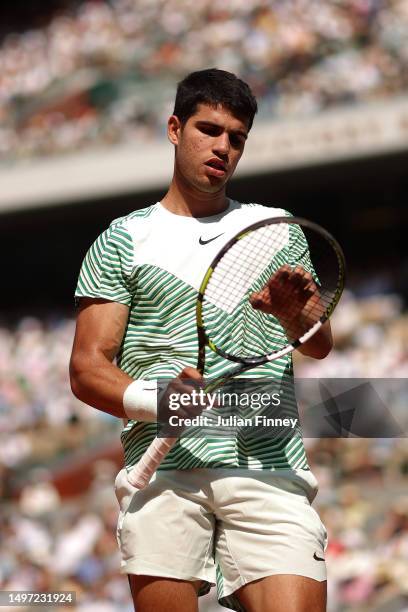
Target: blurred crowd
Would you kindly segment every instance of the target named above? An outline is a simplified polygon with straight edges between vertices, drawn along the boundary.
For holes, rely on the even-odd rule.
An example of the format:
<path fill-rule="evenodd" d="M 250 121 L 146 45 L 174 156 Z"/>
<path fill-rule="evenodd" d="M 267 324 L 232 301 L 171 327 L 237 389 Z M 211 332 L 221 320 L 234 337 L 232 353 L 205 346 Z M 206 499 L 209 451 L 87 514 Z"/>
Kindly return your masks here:
<path fill-rule="evenodd" d="M 70 319 L 55 317 L 48 320 L 26 317 L 15 327 L 3 325 L 0 330 L 0 486 L 2 501 L 0 513 L 0 590 L 76 591 L 78 603 L 75 609 L 85 612 L 132 612 L 127 580 L 118 573 L 120 563 L 115 536 L 118 508 L 113 488 L 117 465 L 103 457 L 93 464 L 91 484 L 75 498 L 62 498 L 50 475 L 61 464 L 69 465 L 75 455 L 119 438 L 121 422 L 76 400 L 71 394 L 67 377 L 67 367 L 75 323 Z M 328 528 L 330 539 L 327 555 L 329 578 L 329 612 L 401 612 L 408 609 L 408 500 L 406 482 L 408 471 L 408 446 L 405 439 L 305 439 L 309 460 L 321 487 L 315 504 Z M 347 292 L 333 322 L 338 346 L 325 361 L 296 359 L 296 375 L 308 377 L 390 377 L 408 378 L 408 317 L 398 296 L 388 295 L 359 299 Z M 218 610 L 213 590 L 200 604 L 200 610 L 210 612 Z"/>
<path fill-rule="evenodd" d="M 18 469 L 21 465 L 40 466 L 50 460 L 62 460 L 71 453 L 84 448 L 92 449 L 92 444 L 110 436 L 117 420 L 109 415 L 90 409 L 72 395 L 68 379 L 68 365 L 75 325 L 73 320 L 57 318 L 46 323 L 34 317 L 25 317 L 15 329 L 0 325 L 0 465 L 12 469 Z"/>
<path fill-rule="evenodd" d="M 408 497 L 407 493 L 408 449 L 406 439 L 351 439 L 306 440 L 309 462 L 319 482 L 319 492 L 314 506 L 318 511 L 328 531 L 329 541 L 326 556 L 328 575 L 328 612 L 405 612 L 408 608 Z"/>
<path fill-rule="evenodd" d="M 55 14 L 44 28 L 6 34 L 0 44 L 0 159 L 4 162 L 122 142 L 142 142 L 162 134 L 167 116 L 171 113 L 176 82 L 191 70 L 214 66 L 233 71 L 249 82 L 259 99 L 261 117 L 307 116 L 334 105 L 380 100 L 408 91 L 408 0 L 255 0 L 119 0 L 87 0 L 71 10 Z"/>

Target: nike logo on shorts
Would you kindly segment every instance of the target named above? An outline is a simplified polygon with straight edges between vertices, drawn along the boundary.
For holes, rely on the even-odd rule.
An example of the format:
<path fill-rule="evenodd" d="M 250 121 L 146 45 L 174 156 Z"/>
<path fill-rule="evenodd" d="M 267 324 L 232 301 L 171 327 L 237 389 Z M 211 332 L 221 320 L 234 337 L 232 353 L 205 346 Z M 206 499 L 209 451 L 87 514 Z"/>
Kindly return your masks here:
<path fill-rule="evenodd" d="M 326 560 L 322 557 L 317 556 L 317 555 L 316 551 L 313 556 L 313 558 L 317 561 L 324 561 Z"/>

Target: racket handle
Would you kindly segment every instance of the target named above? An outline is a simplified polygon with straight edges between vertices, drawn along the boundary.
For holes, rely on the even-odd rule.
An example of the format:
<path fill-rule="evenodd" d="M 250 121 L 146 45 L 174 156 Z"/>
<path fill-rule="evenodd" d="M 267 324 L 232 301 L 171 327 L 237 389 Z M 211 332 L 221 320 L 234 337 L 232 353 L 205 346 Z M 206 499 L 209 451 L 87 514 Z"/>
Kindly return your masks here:
<path fill-rule="evenodd" d="M 127 475 L 128 480 L 131 485 L 139 489 L 144 489 L 150 481 L 151 478 L 163 460 L 177 442 L 179 438 L 155 438 L 152 442 L 139 461 L 131 470 Z"/>

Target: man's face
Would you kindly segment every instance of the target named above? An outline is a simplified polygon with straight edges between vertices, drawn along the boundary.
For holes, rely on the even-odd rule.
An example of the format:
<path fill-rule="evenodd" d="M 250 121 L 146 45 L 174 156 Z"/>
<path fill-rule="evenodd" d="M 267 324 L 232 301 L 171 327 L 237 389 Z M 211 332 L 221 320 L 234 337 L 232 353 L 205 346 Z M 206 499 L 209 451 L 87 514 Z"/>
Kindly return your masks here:
<path fill-rule="evenodd" d="M 213 107 L 203 104 L 199 104 L 196 113 L 187 120 L 182 127 L 177 117 L 172 116 L 169 123 L 169 138 L 176 146 L 176 172 L 192 187 L 202 192 L 211 193 L 216 193 L 222 190 L 229 179 L 233 174 L 243 152 L 248 132 L 246 121 L 235 116 L 226 108 L 220 105 Z"/>

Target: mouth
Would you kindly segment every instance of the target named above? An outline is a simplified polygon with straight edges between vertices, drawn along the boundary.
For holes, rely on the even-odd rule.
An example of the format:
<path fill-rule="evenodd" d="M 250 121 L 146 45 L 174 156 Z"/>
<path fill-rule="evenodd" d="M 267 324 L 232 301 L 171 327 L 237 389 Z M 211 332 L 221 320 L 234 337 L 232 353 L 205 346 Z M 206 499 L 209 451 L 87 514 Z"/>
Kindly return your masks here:
<path fill-rule="evenodd" d="M 210 174 L 214 176 L 221 177 L 225 176 L 227 168 L 225 163 L 221 160 L 218 158 L 212 158 L 205 162 L 205 165 L 208 169 Z"/>

